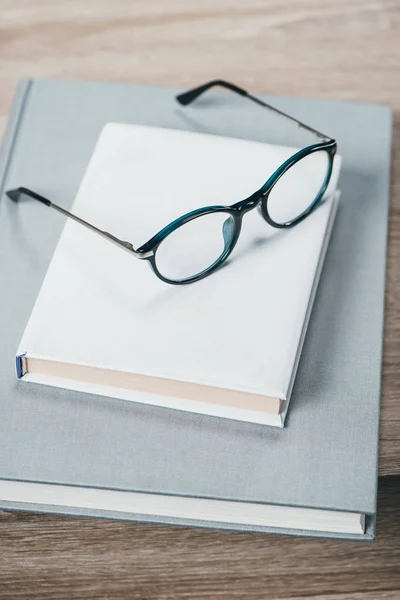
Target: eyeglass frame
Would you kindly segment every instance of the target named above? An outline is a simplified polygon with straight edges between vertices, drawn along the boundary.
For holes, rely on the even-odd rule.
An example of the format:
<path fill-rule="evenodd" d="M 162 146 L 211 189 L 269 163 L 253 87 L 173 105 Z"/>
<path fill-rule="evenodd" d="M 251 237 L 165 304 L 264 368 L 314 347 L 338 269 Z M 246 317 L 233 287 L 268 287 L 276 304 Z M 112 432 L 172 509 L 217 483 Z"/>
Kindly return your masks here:
<path fill-rule="evenodd" d="M 322 141 L 308 146 L 300 150 L 286 160 L 268 179 L 263 186 L 247 198 L 228 206 L 217 205 L 200 208 L 192 211 L 176 219 L 166 226 L 136 250 L 131 243 L 120 239 L 108 232 L 100 229 L 52 202 L 43 196 L 26 187 L 20 187 L 6 192 L 7 196 L 16 203 L 21 195 L 25 195 L 46 205 L 86 227 L 127 251 L 133 256 L 141 260 L 148 260 L 156 276 L 165 283 L 173 285 L 181 285 L 193 283 L 200 280 L 216 271 L 227 259 L 234 249 L 240 235 L 243 215 L 259 206 L 261 214 L 267 223 L 273 227 L 280 229 L 285 229 L 293 227 L 305 219 L 319 206 L 331 179 L 334 157 L 337 150 L 337 144 L 336 140 L 309 126 L 290 115 L 276 108 L 257 97 L 250 94 L 245 90 L 229 82 L 222 80 L 214 80 L 176 96 L 176 100 L 183 106 L 190 104 L 206 91 L 215 86 L 223 87 L 248 99 L 262 107 L 270 110 L 281 116 L 290 120 Z M 229 239 L 229 244 L 225 243 L 224 250 L 217 260 L 201 272 L 191 277 L 179 280 L 167 279 L 158 269 L 156 261 L 156 253 L 160 245 L 169 235 L 182 226 L 197 218 L 214 213 L 225 213 L 233 218 L 234 230 Z M 272 189 L 279 179 L 295 164 L 300 160 L 313 153 L 324 150 L 328 157 L 328 165 L 326 177 L 319 192 L 308 208 L 295 218 L 283 223 L 277 223 L 271 217 L 268 211 L 268 198 Z"/>

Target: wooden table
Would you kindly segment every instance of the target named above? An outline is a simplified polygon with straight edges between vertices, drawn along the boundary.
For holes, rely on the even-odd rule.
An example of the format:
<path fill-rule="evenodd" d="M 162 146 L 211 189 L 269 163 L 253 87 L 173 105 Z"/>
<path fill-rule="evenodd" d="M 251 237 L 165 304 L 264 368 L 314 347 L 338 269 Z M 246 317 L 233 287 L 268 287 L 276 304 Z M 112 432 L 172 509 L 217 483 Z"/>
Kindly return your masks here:
<path fill-rule="evenodd" d="M 23 77 L 59 77 L 172 85 L 184 87 L 221 76 L 257 92 L 384 103 L 394 107 L 392 200 L 389 239 L 381 430 L 380 475 L 400 475 L 400 117 L 400 2 L 396 0 L 281 0 L 240 2 L 233 0 L 57 0 L 0 0 L 0 130 L 4 129 L 16 82 Z M 11 598 L 162 598 L 309 598 L 334 600 L 400 598 L 400 476 L 380 479 L 377 541 L 372 545 L 205 531 L 48 516 L 0 513 L 0 600 Z"/>

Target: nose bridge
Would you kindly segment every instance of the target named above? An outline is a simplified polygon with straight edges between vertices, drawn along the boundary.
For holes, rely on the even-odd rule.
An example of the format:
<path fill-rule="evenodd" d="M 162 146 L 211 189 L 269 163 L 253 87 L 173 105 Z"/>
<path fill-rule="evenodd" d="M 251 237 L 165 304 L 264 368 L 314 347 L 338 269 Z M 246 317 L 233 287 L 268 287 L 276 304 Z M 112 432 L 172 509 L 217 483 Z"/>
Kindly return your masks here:
<path fill-rule="evenodd" d="M 242 215 L 256 208 L 261 206 L 262 196 L 262 192 L 259 190 L 246 199 L 239 202 L 234 205 L 233 208 L 236 208 Z"/>

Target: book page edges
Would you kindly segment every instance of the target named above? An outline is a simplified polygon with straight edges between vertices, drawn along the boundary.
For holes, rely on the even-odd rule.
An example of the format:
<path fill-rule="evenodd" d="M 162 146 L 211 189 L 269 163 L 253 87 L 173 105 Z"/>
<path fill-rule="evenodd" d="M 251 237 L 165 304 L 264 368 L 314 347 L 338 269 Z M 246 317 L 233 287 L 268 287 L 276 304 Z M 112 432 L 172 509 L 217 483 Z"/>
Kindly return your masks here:
<path fill-rule="evenodd" d="M 17 358 L 17 374 L 19 378 L 28 373 L 45 375 L 57 378 L 104 386 L 111 388 L 122 388 L 128 390 L 178 398 L 185 400 L 242 409 L 259 412 L 264 412 L 275 415 L 279 415 L 282 403 L 280 399 L 252 393 L 237 391 L 185 382 L 112 370 L 108 370 L 87 366 L 60 362 L 28 357 L 20 354 Z"/>
<path fill-rule="evenodd" d="M 181 496 L 143 492 L 33 482 L 27 481 L 4 480 L 0 480 L 0 501 L 6 501 L 30 503 L 38 507 L 42 505 L 58 506 L 64 509 L 69 507 L 93 510 L 111 510 L 122 514 L 143 515 L 164 519 L 177 518 L 208 523 L 225 523 L 232 526 L 238 525 L 308 531 L 357 535 L 361 537 L 365 534 L 365 515 L 357 512 L 301 507 L 254 502 L 236 501 L 201 497 Z"/>

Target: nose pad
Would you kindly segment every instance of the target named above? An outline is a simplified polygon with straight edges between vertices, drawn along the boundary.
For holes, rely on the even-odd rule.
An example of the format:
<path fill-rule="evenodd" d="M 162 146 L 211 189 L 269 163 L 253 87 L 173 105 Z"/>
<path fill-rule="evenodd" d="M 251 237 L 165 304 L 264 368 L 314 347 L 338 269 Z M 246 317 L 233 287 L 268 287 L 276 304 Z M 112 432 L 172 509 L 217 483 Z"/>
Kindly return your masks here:
<path fill-rule="evenodd" d="M 224 222 L 223 227 L 223 236 L 225 244 L 225 249 L 229 248 L 234 238 L 235 234 L 235 221 L 233 217 L 229 216 L 227 220 Z"/>
<path fill-rule="evenodd" d="M 263 219 L 265 220 L 265 218 L 262 211 L 262 202 L 260 202 L 257 207 L 257 210 Z"/>

